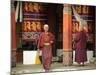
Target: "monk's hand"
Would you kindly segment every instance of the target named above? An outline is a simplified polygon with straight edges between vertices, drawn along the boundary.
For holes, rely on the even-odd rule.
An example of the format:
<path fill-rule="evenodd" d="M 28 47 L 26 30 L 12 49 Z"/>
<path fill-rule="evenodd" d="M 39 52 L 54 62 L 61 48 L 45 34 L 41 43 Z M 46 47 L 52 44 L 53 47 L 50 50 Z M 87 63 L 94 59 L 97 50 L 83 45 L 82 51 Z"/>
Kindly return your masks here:
<path fill-rule="evenodd" d="M 38 50 L 37 48 L 38 54 L 40 52 L 39 48 Z"/>
<path fill-rule="evenodd" d="M 42 55 L 42 51 L 40 49 L 38 52 L 40 56 Z"/>
<path fill-rule="evenodd" d="M 53 42 L 54 41 L 50 41 L 51 45 Z"/>

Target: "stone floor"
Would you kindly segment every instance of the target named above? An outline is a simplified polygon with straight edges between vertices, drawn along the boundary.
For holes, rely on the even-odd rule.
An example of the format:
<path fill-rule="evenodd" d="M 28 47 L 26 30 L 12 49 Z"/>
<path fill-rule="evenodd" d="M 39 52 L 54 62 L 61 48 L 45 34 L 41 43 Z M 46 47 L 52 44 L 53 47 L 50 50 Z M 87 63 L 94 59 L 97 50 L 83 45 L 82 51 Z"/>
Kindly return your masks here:
<path fill-rule="evenodd" d="M 65 66 L 61 63 L 56 62 L 52 64 L 51 67 L 50 71 L 48 72 L 53 72 L 66 71 L 72 71 L 83 70 L 87 70 L 96 69 L 96 65 L 92 63 L 91 64 L 87 64 L 84 66 L 79 66 L 76 64 L 75 64 L 71 66 Z M 11 75 L 19 74 L 17 75 L 22 74 L 20 75 L 25 74 L 39 73 L 44 73 L 44 71 L 42 67 L 42 65 L 29 65 L 17 64 L 17 66 L 11 69 Z"/>

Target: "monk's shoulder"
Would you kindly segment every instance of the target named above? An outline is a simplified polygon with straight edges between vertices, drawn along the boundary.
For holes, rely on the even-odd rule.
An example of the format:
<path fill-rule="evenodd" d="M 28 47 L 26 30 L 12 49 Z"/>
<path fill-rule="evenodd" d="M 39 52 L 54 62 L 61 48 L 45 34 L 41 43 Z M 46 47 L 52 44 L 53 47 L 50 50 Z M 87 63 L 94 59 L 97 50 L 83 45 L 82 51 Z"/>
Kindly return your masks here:
<path fill-rule="evenodd" d="M 44 32 L 41 32 L 41 35 L 44 35 Z"/>
<path fill-rule="evenodd" d="M 50 35 L 53 35 L 51 34 L 53 33 L 49 32 Z"/>
<path fill-rule="evenodd" d="M 52 37 L 54 37 L 54 34 L 50 32 L 49 31 L 49 35 Z"/>

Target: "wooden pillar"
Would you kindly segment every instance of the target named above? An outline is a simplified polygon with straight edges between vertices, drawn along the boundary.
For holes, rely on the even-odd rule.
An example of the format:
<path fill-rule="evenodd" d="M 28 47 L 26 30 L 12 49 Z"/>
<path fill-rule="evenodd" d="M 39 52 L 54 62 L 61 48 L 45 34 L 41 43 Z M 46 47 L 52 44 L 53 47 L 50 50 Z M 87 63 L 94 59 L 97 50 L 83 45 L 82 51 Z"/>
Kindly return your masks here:
<path fill-rule="evenodd" d="M 14 0 L 12 0 L 11 3 L 11 66 L 14 67 L 16 66 L 16 28 L 15 15 L 15 11 L 14 4 Z"/>
<path fill-rule="evenodd" d="M 71 9 L 71 5 L 65 4 L 63 8 L 63 64 L 66 65 L 72 65 L 72 16 L 71 12 L 72 10 Z"/>

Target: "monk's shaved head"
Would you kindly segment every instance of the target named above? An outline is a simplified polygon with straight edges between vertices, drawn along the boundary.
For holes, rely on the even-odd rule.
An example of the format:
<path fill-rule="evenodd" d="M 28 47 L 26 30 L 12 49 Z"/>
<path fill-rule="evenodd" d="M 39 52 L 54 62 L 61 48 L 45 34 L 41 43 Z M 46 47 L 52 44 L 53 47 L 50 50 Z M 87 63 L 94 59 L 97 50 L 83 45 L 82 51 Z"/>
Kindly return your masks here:
<path fill-rule="evenodd" d="M 44 26 L 44 31 L 48 32 L 49 28 L 49 26 L 50 25 L 46 24 Z"/>
<path fill-rule="evenodd" d="M 48 24 L 44 24 L 44 27 L 49 27 L 49 25 Z"/>

